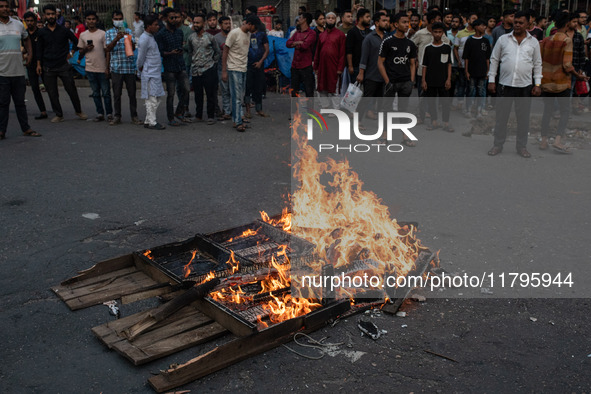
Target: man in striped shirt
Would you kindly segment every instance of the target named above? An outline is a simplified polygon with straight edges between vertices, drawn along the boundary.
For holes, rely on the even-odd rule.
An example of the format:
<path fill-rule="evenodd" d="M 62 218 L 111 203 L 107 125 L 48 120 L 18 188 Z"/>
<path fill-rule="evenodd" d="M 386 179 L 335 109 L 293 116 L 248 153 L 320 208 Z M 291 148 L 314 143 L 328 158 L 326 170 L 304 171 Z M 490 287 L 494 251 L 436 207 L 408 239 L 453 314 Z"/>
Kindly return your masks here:
<path fill-rule="evenodd" d="M 8 122 L 10 99 L 12 95 L 18 119 L 22 131 L 25 136 L 40 136 L 42 135 L 32 130 L 29 125 L 25 102 L 25 92 L 26 88 L 25 75 L 25 68 L 23 64 L 20 44 L 22 39 L 28 54 L 32 54 L 31 42 L 27 32 L 23 24 L 19 21 L 9 17 L 9 4 L 7 0 L 0 0 L 0 53 L 2 57 L 2 62 L 0 62 L 0 140 L 5 139 Z M 27 65 L 31 62 L 32 56 L 27 56 Z"/>

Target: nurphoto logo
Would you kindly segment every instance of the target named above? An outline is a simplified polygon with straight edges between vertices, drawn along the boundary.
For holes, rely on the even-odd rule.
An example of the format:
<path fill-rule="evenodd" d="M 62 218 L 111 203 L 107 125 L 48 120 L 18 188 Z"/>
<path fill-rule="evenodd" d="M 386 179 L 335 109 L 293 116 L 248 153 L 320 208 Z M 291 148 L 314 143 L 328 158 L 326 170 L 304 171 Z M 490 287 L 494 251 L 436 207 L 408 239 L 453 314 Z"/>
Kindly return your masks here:
<path fill-rule="evenodd" d="M 322 132 L 328 132 L 329 130 L 327 122 L 323 114 L 332 114 L 337 119 L 338 127 L 338 143 L 318 143 L 318 152 L 332 151 L 337 152 L 345 151 L 353 153 L 383 152 L 398 153 L 403 151 L 404 147 L 400 144 L 391 144 L 394 131 L 404 133 L 409 140 L 418 141 L 417 137 L 410 131 L 417 123 L 417 117 L 411 113 L 401 112 L 381 112 L 377 113 L 378 126 L 376 131 L 364 130 L 364 127 L 360 127 L 358 112 L 354 112 L 352 122 L 347 112 L 335 109 L 322 109 L 318 112 L 312 109 L 307 109 L 309 118 L 307 122 L 307 140 L 312 143 L 314 139 L 314 127 L 318 128 Z M 363 141 L 363 143 L 345 143 L 353 140 Z"/>

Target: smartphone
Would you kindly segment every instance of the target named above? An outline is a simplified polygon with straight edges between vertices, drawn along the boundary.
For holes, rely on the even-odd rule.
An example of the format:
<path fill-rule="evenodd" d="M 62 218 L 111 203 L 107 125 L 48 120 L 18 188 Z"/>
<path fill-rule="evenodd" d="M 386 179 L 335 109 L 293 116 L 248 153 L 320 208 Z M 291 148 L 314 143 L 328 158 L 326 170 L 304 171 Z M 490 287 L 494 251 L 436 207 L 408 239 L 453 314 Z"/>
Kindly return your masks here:
<path fill-rule="evenodd" d="M 93 45 L 93 40 L 87 40 L 87 44 L 88 46 Z"/>

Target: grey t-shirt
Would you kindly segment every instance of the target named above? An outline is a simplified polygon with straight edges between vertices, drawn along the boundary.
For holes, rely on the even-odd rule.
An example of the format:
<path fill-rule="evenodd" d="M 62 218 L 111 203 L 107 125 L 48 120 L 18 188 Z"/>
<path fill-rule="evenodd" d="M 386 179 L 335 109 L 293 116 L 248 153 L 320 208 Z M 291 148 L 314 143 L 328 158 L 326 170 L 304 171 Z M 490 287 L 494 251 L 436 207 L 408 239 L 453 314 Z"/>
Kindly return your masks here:
<path fill-rule="evenodd" d="M 226 40 L 226 35 L 225 35 L 221 32 L 214 36 L 215 41 L 216 41 L 219 46 L 220 50 L 220 57 L 218 62 L 219 68 L 217 69 L 221 71 L 222 63 L 222 58 L 221 54 L 223 53 L 223 48 L 225 44 Z"/>

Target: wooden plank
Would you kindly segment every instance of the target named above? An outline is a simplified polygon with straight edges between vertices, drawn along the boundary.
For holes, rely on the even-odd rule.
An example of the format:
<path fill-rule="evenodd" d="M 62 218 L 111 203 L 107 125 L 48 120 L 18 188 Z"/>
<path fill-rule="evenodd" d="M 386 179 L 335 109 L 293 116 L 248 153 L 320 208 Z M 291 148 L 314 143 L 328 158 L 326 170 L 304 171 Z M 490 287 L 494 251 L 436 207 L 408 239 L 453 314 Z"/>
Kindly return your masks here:
<path fill-rule="evenodd" d="M 183 307 L 195 301 L 204 297 L 220 282 L 220 278 L 214 278 L 204 283 L 192 287 L 188 289 L 182 294 L 165 304 L 157 308 L 153 309 L 151 313 L 144 319 L 125 330 L 123 333 L 128 339 L 132 340 L 155 324 L 166 319 L 169 316 Z"/>
<path fill-rule="evenodd" d="M 274 348 L 293 339 L 293 335 L 304 328 L 306 318 L 302 316 L 275 325 L 246 337 L 239 338 L 216 348 L 183 364 L 163 372 L 149 379 L 149 383 L 158 393 L 173 389 L 179 386 L 200 378 L 255 355 Z M 337 316 L 342 311 L 347 310 L 351 304 L 346 300 L 331 305 L 314 312 L 314 316 L 308 320 L 308 324 L 303 331 L 308 333 L 316 330 L 326 323 L 326 321 Z"/>
<path fill-rule="evenodd" d="M 88 269 L 79 272 L 78 275 L 61 282 L 61 286 L 67 286 L 80 281 L 85 280 L 114 271 L 128 267 L 134 266 L 133 254 L 128 254 L 100 262 L 96 264 Z"/>
<path fill-rule="evenodd" d="M 127 284 L 145 280 L 147 277 L 145 273 L 134 270 L 133 272 L 118 276 L 115 277 L 111 280 L 100 283 L 92 283 L 86 286 L 80 287 L 73 289 L 68 288 L 61 292 L 60 294 L 63 300 L 67 301 L 71 299 L 89 295 L 95 293 L 107 291 Z"/>
<path fill-rule="evenodd" d="M 179 334 L 188 330 L 198 327 L 213 323 L 214 321 L 210 318 L 204 315 L 198 313 L 179 320 L 173 323 L 169 323 L 162 327 L 152 330 L 141 335 L 131 342 L 137 347 L 145 348 L 157 342 Z"/>
<path fill-rule="evenodd" d="M 123 268 L 95 276 L 81 279 L 77 281 L 64 286 L 60 285 L 55 288 L 59 288 L 72 290 L 80 288 L 89 286 L 95 284 L 99 285 L 130 273 L 137 272 L 137 268 L 134 266 L 129 266 L 124 268 Z"/>
<path fill-rule="evenodd" d="M 223 326 L 235 335 L 240 337 L 244 337 L 250 335 L 254 332 L 256 332 L 256 326 L 246 321 L 242 321 L 222 310 L 219 305 L 215 305 L 208 299 L 203 299 L 196 301 L 196 305 L 199 310 Z"/>
<path fill-rule="evenodd" d="M 303 327 L 303 317 L 298 317 L 275 325 L 246 337 L 236 339 L 218 347 L 209 352 L 195 358 L 186 363 L 162 372 L 148 380 L 149 384 L 159 393 L 170 390 L 219 370 L 255 355 L 274 348 L 282 344 L 290 341 L 294 334 Z"/>
<path fill-rule="evenodd" d="M 176 287 L 172 286 L 167 283 L 162 283 L 160 287 L 149 290 L 141 291 L 132 294 L 126 295 L 121 296 L 121 304 L 129 304 L 141 300 L 154 297 L 159 296 L 170 293 L 174 291 Z"/>
<path fill-rule="evenodd" d="M 135 293 L 135 292 L 148 290 L 152 288 L 157 288 L 161 286 L 161 284 L 157 283 L 152 279 L 143 274 L 144 277 L 139 280 L 126 283 L 118 287 L 105 290 L 71 299 L 67 300 L 66 303 L 72 310 L 78 310 L 90 306 L 100 304 L 106 301 L 119 298 L 124 295 Z"/>
<path fill-rule="evenodd" d="M 390 289 L 386 291 L 392 302 L 385 305 L 381 310 L 389 314 L 396 314 L 402 304 L 412 290 L 414 288 L 408 287 L 403 288 Z M 437 255 L 429 251 L 426 252 L 421 252 L 417 258 L 415 265 L 415 269 L 407 275 L 419 276 L 423 275 L 433 259 Z"/>
<path fill-rule="evenodd" d="M 137 268 L 156 281 L 162 283 L 169 283 L 172 285 L 179 283 L 171 278 L 162 271 L 148 263 L 144 261 L 138 256 L 134 254 L 133 257 L 133 262 Z"/>
<path fill-rule="evenodd" d="M 125 340 L 118 342 L 113 345 L 113 349 L 131 361 L 135 365 L 140 365 L 199 344 L 208 342 L 212 340 L 228 333 L 227 330 L 217 323 L 213 322 L 212 323 L 202 326 L 193 329 L 151 344 L 144 348 L 136 346 L 136 344 Z"/>
<path fill-rule="evenodd" d="M 149 314 L 151 310 L 148 310 L 137 313 L 133 315 L 92 328 L 92 331 L 107 347 L 112 348 L 113 344 L 126 339 L 121 333 L 121 332 L 144 318 Z M 198 318 L 205 316 L 198 311 L 193 307 L 189 306 L 180 310 L 165 321 L 158 324 L 151 329 L 156 330 L 169 324 L 175 324 L 179 320 L 191 316 Z"/>

